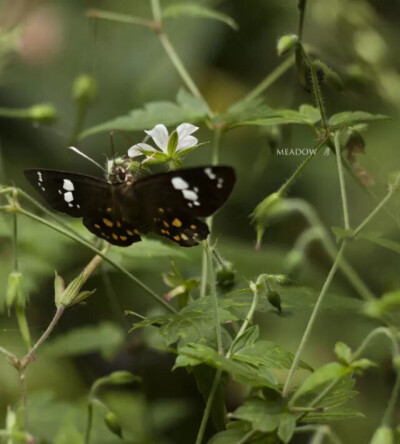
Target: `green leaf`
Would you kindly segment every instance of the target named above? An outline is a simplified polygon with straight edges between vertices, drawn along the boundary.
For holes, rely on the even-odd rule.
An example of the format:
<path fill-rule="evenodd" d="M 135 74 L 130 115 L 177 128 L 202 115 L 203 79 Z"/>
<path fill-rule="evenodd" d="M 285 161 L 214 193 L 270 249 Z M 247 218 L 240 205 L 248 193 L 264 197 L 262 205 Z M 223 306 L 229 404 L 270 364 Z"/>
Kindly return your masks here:
<path fill-rule="evenodd" d="M 278 395 L 270 399 L 252 398 L 245 401 L 245 403 L 233 412 L 232 416 L 241 420 L 247 421 L 251 423 L 253 429 L 266 433 L 271 432 L 278 428 L 284 411 L 284 403 L 281 397 Z"/>
<path fill-rule="evenodd" d="M 328 423 L 332 421 L 342 420 L 354 418 L 363 418 L 364 416 L 362 413 L 350 408 L 341 408 L 337 409 L 332 409 L 322 412 L 318 412 L 308 413 L 306 417 L 300 421 L 303 423 Z"/>
<path fill-rule="evenodd" d="M 289 443 L 293 435 L 296 425 L 296 418 L 294 415 L 288 414 L 283 414 L 280 419 L 280 421 L 278 429 L 278 436 L 283 443 Z"/>
<path fill-rule="evenodd" d="M 336 362 L 332 362 L 325 365 L 317 369 L 309 376 L 306 379 L 301 386 L 297 389 L 292 398 L 292 403 L 302 395 L 306 393 L 314 391 L 318 387 L 327 383 L 335 379 L 340 378 L 350 373 L 352 370 L 348 367 Z"/>
<path fill-rule="evenodd" d="M 246 362 L 255 366 L 259 366 L 261 365 L 269 368 L 280 369 L 290 369 L 293 359 L 293 354 L 283 349 L 278 345 L 273 342 L 260 340 L 241 349 L 234 353 L 232 357 L 236 360 L 243 362 Z M 307 364 L 302 361 L 299 364 L 299 368 L 306 369 L 312 371 L 313 369 Z"/>
<path fill-rule="evenodd" d="M 224 14 L 214 10 L 201 4 L 196 3 L 184 2 L 179 3 L 174 3 L 168 6 L 164 9 L 162 14 L 163 18 L 189 17 L 198 18 L 202 18 L 216 20 L 224 23 L 231 27 L 232 29 L 236 30 L 239 28 L 237 23 L 230 17 Z"/>
<path fill-rule="evenodd" d="M 372 114 L 367 112 L 359 111 L 345 111 L 332 115 L 329 120 L 328 123 L 331 128 L 334 129 L 350 126 L 361 123 L 365 123 L 376 120 L 382 120 L 390 118 L 384 115 L 378 114 Z"/>
<path fill-rule="evenodd" d="M 194 123 L 200 121 L 206 117 L 208 112 L 207 104 L 201 99 L 197 98 L 182 89 L 177 96 L 176 103 L 172 102 L 152 102 L 145 105 L 143 109 L 138 109 L 132 110 L 129 115 L 121 116 L 88 129 L 81 133 L 80 138 L 103 132 L 108 132 L 116 128 L 125 131 L 136 131 L 150 129 L 156 125 L 161 123 L 167 126 L 177 125 L 183 122 Z"/>
<path fill-rule="evenodd" d="M 253 345 L 257 339 L 259 335 L 259 329 L 258 324 L 254 326 L 248 327 L 241 336 L 237 337 L 233 342 L 232 347 L 232 353 L 234 354 L 245 347 Z"/>
<path fill-rule="evenodd" d="M 339 361 L 344 364 L 349 364 L 351 360 L 352 355 L 352 351 L 350 347 L 346 344 L 342 342 L 337 342 L 334 347 L 334 351 Z"/>
<path fill-rule="evenodd" d="M 124 333 L 121 328 L 109 322 L 103 322 L 96 326 L 79 327 L 67 333 L 58 336 L 43 345 L 43 351 L 54 357 L 76 356 L 96 352 L 100 352 L 105 357 L 109 358 L 124 344 Z"/>
<path fill-rule="evenodd" d="M 203 363 L 222 371 L 226 371 L 232 378 L 238 382 L 254 387 L 269 387 L 277 390 L 277 379 L 273 372 L 264 366 L 255 367 L 244 362 L 240 362 L 220 355 L 213 349 L 205 345 L 197 343 L 190 343 L 178 349 L 178 356 L 174 368 L 190 366 L 195 366 Z"/>
<path fill-rule="evenodd" d="M 211 438 L 208 442 L 208 444 L 230 444 L 238 442 L 251 430 L 251 426 L 249 422 L 245 421 L 233 421 L 227 424 L 227 428 L 225 431 L 218 433 Z"/>

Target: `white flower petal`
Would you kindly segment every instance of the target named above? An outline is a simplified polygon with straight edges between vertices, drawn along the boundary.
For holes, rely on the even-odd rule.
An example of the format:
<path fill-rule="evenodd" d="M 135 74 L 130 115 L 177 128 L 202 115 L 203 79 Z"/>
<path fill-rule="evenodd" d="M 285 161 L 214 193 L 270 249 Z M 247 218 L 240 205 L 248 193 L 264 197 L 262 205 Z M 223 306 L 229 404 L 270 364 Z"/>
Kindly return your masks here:
<path fill-rule="evenodd" d="M 143 150 L 148 151 L 157 151 L 153 147 L 145 143 L 139 143 L 133 146 L 128 149 L 128 156 L 131 158 L 137 157 L 138 156 L 143 155 Z"/>
<path fill-rule="evenodd" d="M 182 123 L 176 128 L 177 134 L 178 132 L 179 139 L 184 138 L 190 135 L 199 129 L 198 127 L 189 123 Z"/>
<path fill-rule="evenodd" d="M 181 139 L 179 139 L 178 144 L 176 151 L 180 151 L 180 150 L 192 147 L 198 144 L 198 140 L 196 137 L 192 136 L 186 136 L 185 138 Z"/>
<path fill-rule="evenodd" d="M 154 128 L 150 130 L 146 130 L 145 133 L 149 135 L 153 139 L 155 143 L 163 152 L 167 152 L 168 143 L 169 137 L 168 131 L 165 125 L 161 124 L 157 124 Z"/>

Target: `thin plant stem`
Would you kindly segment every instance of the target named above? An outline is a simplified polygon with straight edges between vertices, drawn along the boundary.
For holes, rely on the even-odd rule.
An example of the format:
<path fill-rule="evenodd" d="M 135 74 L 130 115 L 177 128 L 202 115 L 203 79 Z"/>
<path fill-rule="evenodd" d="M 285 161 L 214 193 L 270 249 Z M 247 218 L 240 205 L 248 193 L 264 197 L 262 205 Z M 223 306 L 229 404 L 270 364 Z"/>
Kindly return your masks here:
<path fill-rule="evenodd" d="M 309 56 L 301 43 L 300 44 L 300 48 L 307 64 L 310 69 L 313 85 L 314 92 L 317 106 L 320 112 L 321 116 L 322 123 L 327 136 L 329 132 L 328 122 L 325 109 L 323 103 L 322 95 L 315 66 L 315 65 Z"/>
<path fill-rule="evenodd" d="M 307 343 L 324 299 L 328 289 L 331 283 L 336 272 L 341 259 L 342 255 L 347 243 L 346 238 L 342 244 L 339 250 L 335 260 L 333 264 L 322 288 L 302 337 L 301 341 L 299 345 L 294 358 L 287 378 L 283 389 L 282 396 L 286 397 L 290 389 L 290 387 L 294 374 L 295 370 L 296 370 L 302 354 Z"/>
<path fill-rule="evenodd" d="M 246 95 L 243 101 L 249 101 L 254 99 L 259 96 L 272 85 L 284 74 L 294 65 L 295 60 L 293 56 L 291 56 L 286 59 L 280 64 L 270 73 L 251 91 Z"/>
<path fill-rule="evenodd" d="M 90 442 L 90 438 L 92 426 L 93 418 L 93 405 L 90 399 L 88 403 L 87 419 L 85 431 L 84 444 L 89 444 Z"/>
<path fill-rule="evenodd" d="M 355 238 L 364 228 L 379 212 L 392 197 L 395 193 L 397 191 L 400 179 L 399 177 L 394 185 L 391 186 L 388 193 L 375 208 L 360 224 L 354 231 L 352 235 Z"/>
<path fill-rule="evenodd" d="M 78 237 L 74 234 L 44 219 L 39 217 L 32 213 L 21 208 L 17 208 L 16 211 L 42 224 L 47 226 L 82 245 L 94 252 L 100 256 L 107 262 L 134 282 L 140 287 L 148 294 L 170 312 L 176 313 L 176 310 L 142 282 L 126 269 L 122 266 L 115 262 L 104 254 L 90 243 Z"/>
<path fill-rule="evenodd" d="M 394 414 L 399 397 L 400 391 L 400 369 L 397 369 L 396 380 L 387 406 L 384 415 L 382 419 L 382 426 L 393 427 L 394 425 Z"/>
<path fill-rule="evenodd" d="M 210 295 L 214 308 L 215 324 L 215 328 L 217 347 L 218 352 L 221 356 L 223 354 L 222 335 L 220 321 L 218 303 L 218 299 L 216 289 L 216 285 L 214 271 L 213 262 L 212 264 L 213 258 L 211 248 L 205 240 L 205 245 L 207 257 L 207 263 L 209 282 L 210 291 Z"/>
<path fill-rule="evenodd" d="M 22 367 L 19 371 L 19 377 L 21 389 L 21 405 L 23 412 L 24 423 L 25 431 L 28 432 L 29 430 L 29 420 L 27 404 L 28 397 L 27 386 L 25 370 Z"/>
<path fill-rule="evenodd" d="M 116 21 L 124 23 L 137 25 L 146 27 L 150 28 L 154 28 L 154 23 L 146 19 L 138 17 L 130 16 L 123 14 L 111 11 L 102 10 L 96 9 L 91 8 L 86 11 L 86 16 L 92 18 L 106 19 L 107 20 Z"/>
<path fill-rule="evenodd" d="M 213 381 L 209 395 L 207 400 L 199 430 L 197 436 L 195 444 L 202 444 L 206 428 L 213 404 L 218 387 L 222 373 L 222 370 L 217 370 Z"/>
<path fill-rule="evenodd" d="M 6 349 L 4 347 L 0 346 L 0 354 L 2 354 L 15 366 L 18 362 L 18 357 L 14 354 Z"/>
<path fill-rule="evenodd" d="M 239 444 L 244 444 L 248 442 L 248 440 L 252 438 L 257 432 L 258 431 L 254 430 L 255 429 L 251 430 L 242 438 L 236 443 Z"/>
<path fill-rule="evenodd" d="M 200 297 L 204 297 L 206 294 L 207 280 L 208 275 L 207 258 L 207 254 L 205 249 L 203 249 L 202 256 L 202 271 L 200 287 Z"/>
<path fill-rule="evenodd" d="M 219 369 L 215 374 L 211 389 L 209 394 L 196 440 L 196 444 L 201 444 L 203 440 L 205 431 L 211 412 L 211 410 L 222 373 Z M 241 327 L 233 340 L 227 353 L 226 354 L 226 358 L 231 358 L 232 353 L 234 345 L 247 328 L 249 324 L 252 320 L 254 313 L 258 304 L 259 294 L 256 286 L 254 284 L 253 289 L 253 300 L 251 306 Z"/>
<path fill-rule="evenodd" d="M 151 5 L 153 16 L 155 20 L 156 21 L 160 23 L 162 22 L 162 14 L 160 2 L 159 0 L 151 0 Z"/>
<path fill-rule="evenodd" d="M 59 321 L 65 310 L 65 307 L 61 305 L 58 307 L 54 316 L 46 330 L 27 354 L 21 361 L 21 368 L 24 369 L 29 363 L 32 359 L 37 350 L 50 335 Z"/>
<path fill-rule="evenodd" d="M 15 212 L 13 215 L 13 257 L 14 265 L 13 267 L 15 272 L 19 272 L 18 257 L 18 226 L 17 215 Z"/>
<path fill-rule="evenodd" d="M 300 40 L 302 39 L 304 24 L 305 12 L 306 8 L 307 0 L 298 0 L 299 17 L 298 36 Z"/>
<path fill-rule="evenodd" d="M 392 346 L 392 352 L 393 356 L 398 356 L 400 353 L 399 346 L 393 334 L 389 328 L 385 327 L 377 327 L 368 334 L 364 339 L 360 346 L 353 352 L 351 360 L 354 360 L 361 356 L 370 343 L 376 336 L 380 335 L 384 335 L 390 339 Z"/>
<path fill-rule="evenodd" d="M 346 230 L 350 229 L 349 215 L 348 208 L 347 196 L 344 177 L 342 161 L 339 138 L 339 132 L 335 132 L 334 137 L 334 142 L 336 154 L 337 163 L 339 179 L 341 193 L 343 210 L 344 224 Z"/>
<path fill-rule="evenodd" d="M 321 142 L 318 143 L 314 150 L 315 150 L 315 154 L 313 153 L 308 156 L 307 157 L 296 169 L 293 173 L 278 190 L 278 194 L 282 196 L 286 193 L 289 187 L 293 184 L 296 179 L 307 165 L 315 156 L 326 143 L 328 138 L 324 138 Z"/>

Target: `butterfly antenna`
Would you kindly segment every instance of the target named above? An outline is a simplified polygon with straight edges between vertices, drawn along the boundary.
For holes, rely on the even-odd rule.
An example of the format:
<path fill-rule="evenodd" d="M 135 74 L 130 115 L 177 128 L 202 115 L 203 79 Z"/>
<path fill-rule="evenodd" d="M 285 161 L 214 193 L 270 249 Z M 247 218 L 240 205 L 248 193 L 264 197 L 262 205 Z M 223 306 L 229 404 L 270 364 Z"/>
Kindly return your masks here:
<path fill-rule="evenodd" d="M 99 168 L 104 172 L 106 171 L 104 167 L 102 166 L 97 162 L 93 159 L 78 149 L 78 148 L 71 146 L 67 148 L 78 154 L 95 165 Z"/>

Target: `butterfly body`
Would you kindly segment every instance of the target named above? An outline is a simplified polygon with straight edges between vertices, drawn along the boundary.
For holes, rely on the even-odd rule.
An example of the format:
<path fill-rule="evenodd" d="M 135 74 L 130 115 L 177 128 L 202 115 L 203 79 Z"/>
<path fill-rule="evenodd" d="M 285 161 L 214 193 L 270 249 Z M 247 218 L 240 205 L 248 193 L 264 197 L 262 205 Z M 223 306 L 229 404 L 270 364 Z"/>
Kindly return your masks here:
<path fill-rule="evenodd" d="M 229 196 L 235 182 L 235 174 L 233 168 L 226 166 L 211 166 L 181 169 L 137 179 L 122 166 L 116 166 L 108 181 L 91 176 L 61 171 L 38 169 L 25 170 L 25 175 L 28 180 L 54 210 L 76 218 L 82 218 L 86 228 L 97 236 L 115 245 L 128 246 L 141 240 L 140 235 L 152 232 L 168 238 L 182 246 L 189 247 L 197 245 L 209 235 L 208 226 L 198 218 L 209 216 L 219 209 Z"/>

